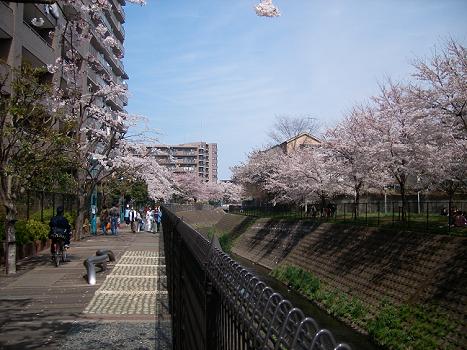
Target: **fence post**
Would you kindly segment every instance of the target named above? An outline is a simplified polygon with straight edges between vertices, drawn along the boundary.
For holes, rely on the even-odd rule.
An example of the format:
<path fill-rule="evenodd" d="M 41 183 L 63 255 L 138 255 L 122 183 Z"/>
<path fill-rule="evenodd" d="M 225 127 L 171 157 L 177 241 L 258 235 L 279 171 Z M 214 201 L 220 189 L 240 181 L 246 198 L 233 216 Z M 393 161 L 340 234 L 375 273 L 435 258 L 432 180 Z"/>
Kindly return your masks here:
<path fill-rule="evenodd" d="M 41 222 L 45 221 L 44 220 L 43 214 L 44 196 L 44 191 L 42 191 L 41 194 L 41 199 L 40 203 L 41 209 Z"/>
<path fill-rule="evenodd" d="M 395 218 L 394 203 L 393 201 L 392 203 L 392 226 L 394 226 Z"/>
<path fill-rule="evenodd" d="M 377 224 L 379 227 L 380 223 L 380 203 L 378 200 L 377 205 Z"/>
<path fill-rule="evenodd" d="M 407 203 L 407 228 L 410 228 L 410 203 Z"/>
<path fill-rule="evenodd" d="M 366 218 L 366 226 L 368 226 L 368 204 L 366 201 L 365 205 L 366 209 L 365 207 L 366 216 L 365 214 Z"/>
<path fill-rule="evenodd" d="M 452 218 L 451 205 L 451 200 L 449 200 L 448 207 L 448 217 L 447 215 L 448 221 L 448 232 L 450 235 L 451 229 L 451 222 Z"/>
<path fill-rule="evenodd" d="M 343 212 L 344 212 L 343 216 L 344 224 L 346 221 L 346 203 L 343 203 L 344 207 Z"/>
<path fill-rule="evenodd" d="M 27 199 L 26 212 L 26 216 L 27 220 L 29 220 L 30 212 L 30 190 L 27 190 Z"/>
<path fill-rule="evenodd" d="M 425 202 L 426 208 L 426 230 L 428 234 L 429 231 L 429 207 L 428 209 L 429 205 L 429 202 Z"/>

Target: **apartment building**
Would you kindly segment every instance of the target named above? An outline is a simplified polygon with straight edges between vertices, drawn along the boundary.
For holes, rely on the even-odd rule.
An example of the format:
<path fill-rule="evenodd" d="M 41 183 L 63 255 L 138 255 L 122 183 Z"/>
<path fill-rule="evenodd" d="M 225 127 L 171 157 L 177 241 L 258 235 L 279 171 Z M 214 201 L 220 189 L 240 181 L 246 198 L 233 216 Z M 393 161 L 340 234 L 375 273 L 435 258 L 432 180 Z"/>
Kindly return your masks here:
<path fill-rule="evenodd" d="M 70 48 L 69 38 L 62 41 L 63 37 L 60 31 L 65 23 L 65 17 L 67 9 L 55 4 L 23 3 L 6 2 L 0 1 L 0 77 L 5 77 L 12 67 L 18 67 L 27 62 L 34 67 L 45 67 L 49 64 L 53 64 L 58 57 L 64 57 L 64 52 Z M 83 44 L 73 45 L 82 58 L 93 57 L 92 63 L 83 67 L 87 81 L 83 81 L 83 89 L 97 90 L 101 86 L 106 86 L 111 82 L 123 84 L 128 77 L 121 61 L 124 53 L 123 44 L 125 34 L 123 26 L 125 16 L 123 7 L 125 0 L 110 0 L 112 6 L 105 10 L 100 14 L 86 19 L 91 28 L 91 40 Z M 126 96 L 107 101 L 105 107 L 113 111 L 122 111 L 127 104 Z M 115 46 L 104 45 L 102 36 L 95 30 L 99 25 L 103 25 L 114 40 Z M 1 93 L 6 94 L 11 93 L 8 84 Z M 52 74 L 46 74 L 45 81 L 54 79 Z"/>
<path fill-rule="evenodd" d="M 197 173 L 199 177 L 211 182 L 217 182 L 217 143 L 193 142 L 195 143 L 190 143 L 174 145 L 163 145 L 161 144 L 152 146 L 152 152 L 158 164 L 162 165 L 173 171 L 174 173 L 195 172 Z"/>

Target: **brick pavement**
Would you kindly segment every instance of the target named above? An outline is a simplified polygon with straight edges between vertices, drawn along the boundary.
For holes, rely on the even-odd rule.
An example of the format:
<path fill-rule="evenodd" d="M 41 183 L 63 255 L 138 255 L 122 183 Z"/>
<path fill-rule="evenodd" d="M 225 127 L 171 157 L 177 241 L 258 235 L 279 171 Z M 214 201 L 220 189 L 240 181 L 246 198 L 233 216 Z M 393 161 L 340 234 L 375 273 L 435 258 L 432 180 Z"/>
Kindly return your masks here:
<path fill-rule="evenodd" d="M 25 259 L 19 263 L 17 275 L 11 276 L 0 275 L 0 349 L 53 349 L 57 348 L 84 349 L 104 343 L 106 348 L 120 348 L 151 349 L 168 348 L 170 344 L 170 320 L 168 309 L 165 270 L 162 242 L 160 235 L 144 232 L 134 234 L 124 227 L 117 236 L 90 236 L 78 242 L 73 242 L 69 251 L 70 262 L 62 264 L 57 268 L 49 261 L 49 251 L 43 251 L 39 256 Z M 112 249 L 116 257 L 116 262 L 109 264 L 109 270 L 97 273 L 97 283 L 93 286 L 88 285 L 84 277 L 86 271 L 82 263 L 86 257 L 93 255 L 100 248 Z M 105 329 L 109 337 L 102 337 L 101 329 Z M 130 339 L 134 339 L 131 344 L 124 343 Z"/>

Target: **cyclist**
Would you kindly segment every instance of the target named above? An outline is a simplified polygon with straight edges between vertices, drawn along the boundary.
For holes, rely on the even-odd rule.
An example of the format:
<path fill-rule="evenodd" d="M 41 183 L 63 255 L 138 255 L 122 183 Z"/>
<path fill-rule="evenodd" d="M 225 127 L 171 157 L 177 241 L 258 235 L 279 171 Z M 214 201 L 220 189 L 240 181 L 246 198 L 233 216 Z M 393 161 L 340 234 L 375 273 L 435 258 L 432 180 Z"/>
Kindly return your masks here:
<path fill-rule="evenodd" d="M 57 232 L 62 233 L 64 240 L 65 247 L 68 247 L 70 243 L 71 231 L 71 227 L 67 219 L 63 216 L 64 210 L 62 206 L 57 207 L 56 216 L 52 217 L 49 223 L 50 229 L 49 237 L 52 239 L 51 250 L 52 257 L 55 252 L 55 243 L 59 243 L 59 239 L 53 234 Z"/>

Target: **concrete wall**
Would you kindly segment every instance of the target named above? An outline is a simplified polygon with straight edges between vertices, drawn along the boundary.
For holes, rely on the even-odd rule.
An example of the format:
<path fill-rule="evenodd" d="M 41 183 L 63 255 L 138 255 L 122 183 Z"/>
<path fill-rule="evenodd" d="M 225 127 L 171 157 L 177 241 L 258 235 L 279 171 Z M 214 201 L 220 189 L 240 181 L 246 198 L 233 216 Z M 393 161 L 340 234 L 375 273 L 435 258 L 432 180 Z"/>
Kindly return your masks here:
<path fill-rule="evenodd" d="M 314 225 L 306 222 L 298 223 L 265 219 L 260 219 L 235 241 L 232 252 L 271 269 L 279 265 L 295 265 L 309 271 L 331 286 L 363 300 L 375 312 L 383 299 L 395 304 L 408 303 L 427 303 L 440 305 L 460 327 L 456 331 L 456 338 L 460 345 L 467 334 L 467 328 L 464 320 L 467 309 L 467 237 L 454 237 L 443 235 L 431 235 L 402 232 L 396 233 L 369 228 L 330 224 Z"/>

